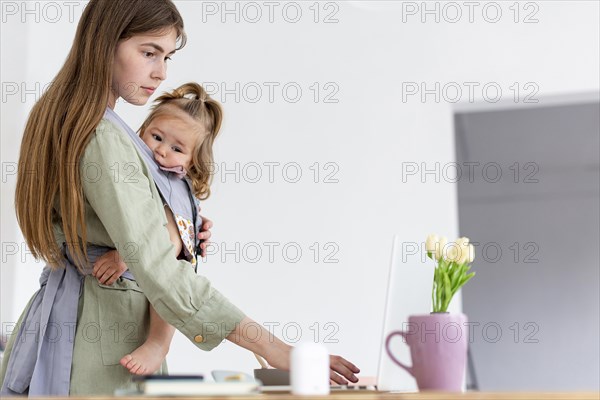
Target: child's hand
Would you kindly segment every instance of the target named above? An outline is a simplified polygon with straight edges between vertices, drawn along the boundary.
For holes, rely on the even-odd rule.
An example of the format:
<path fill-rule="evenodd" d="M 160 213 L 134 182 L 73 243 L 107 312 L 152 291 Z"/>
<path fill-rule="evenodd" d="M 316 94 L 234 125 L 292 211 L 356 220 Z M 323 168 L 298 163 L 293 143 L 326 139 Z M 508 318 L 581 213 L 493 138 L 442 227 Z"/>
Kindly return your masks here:
<path fill-rule="evenodd" d="M 111 250 L 106 253 L 97 259 L 95 263 L 94 263 L 92 275 L 97 278 L 100 283 L 107 285 L 112 285 L 128 268 L 116 250 Z"/>
<path fill-rule="evenodd" d="M 210 228 L 211 229 L 213 225 L 212 221 L 204 217 L 200 217 L 202 218 L 202 224 L 201 231 L 198 235 L 198 237 L 201 241 L 200 248 L 200 257 L 204 257 L 206 253 L 206 249 L 209 244 L 209 239 L 211 236 Z"/>

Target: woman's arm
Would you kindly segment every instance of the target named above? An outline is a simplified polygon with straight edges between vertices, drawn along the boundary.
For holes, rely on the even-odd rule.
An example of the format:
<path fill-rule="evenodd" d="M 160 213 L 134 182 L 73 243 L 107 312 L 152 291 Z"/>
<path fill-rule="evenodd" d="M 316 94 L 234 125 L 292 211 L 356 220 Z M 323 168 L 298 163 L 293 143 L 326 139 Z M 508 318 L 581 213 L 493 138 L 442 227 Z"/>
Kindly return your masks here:
<path fill-rule="evenodd" d="M 287 345 L 268 331 L 260 324 L 247 317 L 245 317 L 227 336 L 228 340 L 238 345 L 264 357 L 270 365 L 276 368 L 290 370 L 290 357 L 292 346 Z M 348 384 L 344 378 L 356 383 L 359 379 L 353 374 L 361 372 L 356 366 L 342 357 L 334 355 L 330 355 L 330 379 L 339 384 Z"/>
<path fill-rule="evenodd" d="M 92 275 L 97 278 L 100 283 L 107 285 L 111 285 L 115 283 L 119 277 L 121 277 L 128 268 L 120 254 L 115 250 L 110 250 L 95 261 L 93 268 Z M 173 257 L 177 258 L 177 256 L 181 253 L 182 247 L 181 239 L 175 220 L 169 207 L 165 205 L 164 209 L 168 220 L 167 227 L 171 242 L 174 247 L 174 252 Z"/>
<path fill-rule="evenodd" d="M 103 120 L 87 146 L 80 166 L 84 193 L 111 240 L 146 296 L 161 317 L 179 330 L 190 340 L 203 350 L 210 350 L 226 338 L 240 346 L 264 356 L 272 366 L 289 370 L 291 347 L 271 335 L 261 326 L 247 317 L 210 284 L 206 278 L 196 275 L 190 263 L 173 258 L 174 252 L 166 226 L 167 221 L 158 192 L 145 165 L 131 141 L 111 123 Z M 331 356 L 332 379 L 340 384 L 346 382 L 335 371 L 356 382 L 354 375 L 359 369 L 339 356 Z M 247 323 L 260 328 L 261 338 L 245 336 L 252 333 L 252 329 L 247 329 Z"/>

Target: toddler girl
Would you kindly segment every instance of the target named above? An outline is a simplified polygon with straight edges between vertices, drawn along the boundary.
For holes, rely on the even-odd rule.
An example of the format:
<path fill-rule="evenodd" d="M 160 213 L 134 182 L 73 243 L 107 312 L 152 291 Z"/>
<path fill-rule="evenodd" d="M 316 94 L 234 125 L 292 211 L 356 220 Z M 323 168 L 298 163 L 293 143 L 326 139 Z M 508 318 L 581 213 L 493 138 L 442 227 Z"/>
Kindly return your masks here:
<path fill-rule="evenodd" d="M 139 135 L 151 151 L 155 161 L 160 169 L 168 173 L 174 173 L 179 178 L 187 181 L 190 192 L 190 207 L 196 208 L 192 215 L 198 216 L 199 209 L 198 200 L 209 198 L 211 177 L 209 167 L 213 161 L 212 146 L 221 126 L 222 118 L 222 109 L 218 102 L 209 97 L 203 88 L 197 83 L 187 83 L 157 98 L 151 112 L 140 128 Z M 122 358 L 119 362 L 133 374 L 151 374 L 158 370 L 167 354 L 175 329 L 161 318 L 150 305 L 150 327 L 148 336 L 144 344 Z M 196 257 L 199 253 L 196 233 L 196 229 L 200 224 L 173 213 L 163 200 L 168 223 L 167 227 L 177 258 L 184 258 L 196 267 Z M 127 268 L 117 251 L 113 249 L 112 254 L 117 263 L 96 263 L 93 273 L 101 283 L 111 285 L 120 277 Z"/>

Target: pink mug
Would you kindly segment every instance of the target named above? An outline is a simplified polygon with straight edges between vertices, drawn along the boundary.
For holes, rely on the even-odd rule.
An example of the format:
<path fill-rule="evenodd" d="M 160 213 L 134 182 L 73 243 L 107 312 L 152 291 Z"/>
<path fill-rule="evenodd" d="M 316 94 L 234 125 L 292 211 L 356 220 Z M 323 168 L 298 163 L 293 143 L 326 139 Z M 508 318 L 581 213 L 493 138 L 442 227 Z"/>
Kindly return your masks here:
<path fill-rule="evenodd" d="M 468 338 L 467 319 L 464 314 L 432 313 L 428 315 L 419 315 L 409 316 L 408 331 L 393 331 L 387 336 L 385 346 L 387 354 L 393 362 L 408 372 L 416 379 L 419 390 L 436 390 L 458 392 L 464 391 L 464 383 Z M 407 366 L 396 358 L 390 350 L 390 344 L 393 336 L 401 336 L 410 349 L 413 366 Z"/>

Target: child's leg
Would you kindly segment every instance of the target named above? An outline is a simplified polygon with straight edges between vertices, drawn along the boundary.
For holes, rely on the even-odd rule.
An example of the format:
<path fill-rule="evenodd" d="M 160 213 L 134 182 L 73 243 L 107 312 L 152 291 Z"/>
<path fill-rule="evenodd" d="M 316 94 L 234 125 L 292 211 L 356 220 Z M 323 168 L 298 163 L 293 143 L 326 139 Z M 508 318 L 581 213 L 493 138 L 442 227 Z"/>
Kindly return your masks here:
<path fill-rule="evenodd" d="M 170 325 L 160 317 L 150 304 L 150 330 L 147 338 L 143 345 L 139 347 L 130 354 L 128 354 L 120 360 L 120 364 L 129 369 L 131 373 L 139 375 L 154 373 L 160 368 L 169 350 L 170 344 L 176 329 Z"/>
<path fill-rule="evenodd" d="M 153 307 L 150 304 L 150 328 L 148 336 L 143 345 L 139 347 L 130 354 L 125 355 L 120 361 L 121 365 L 129 369 L 130 373 L 141 375 L 154 373 L 159 369 L 168 352 L 175 329 L 160 317 Z M 168 223 L 167 227 L 169 231 L 171 241 L 175 247 L 175 257 L 181 252 L 182 244 L 175 221 L 169 208 L 165 206 Z"/>

